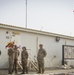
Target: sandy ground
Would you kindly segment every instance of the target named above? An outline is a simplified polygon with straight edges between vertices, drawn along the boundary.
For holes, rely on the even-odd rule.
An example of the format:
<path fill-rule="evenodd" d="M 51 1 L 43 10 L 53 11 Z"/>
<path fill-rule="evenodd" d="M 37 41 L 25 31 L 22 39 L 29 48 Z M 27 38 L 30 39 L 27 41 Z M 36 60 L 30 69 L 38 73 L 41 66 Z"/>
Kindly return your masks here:
<path fill-rule="evenodd" d="M 74 75 L 74 69 L 60 69 L 56 70 L 57 69 L 53 70 L 46 70 L 44 74 L 42 75 Z M 9 75 L 11 74 L 8 74 L 8 70 L 0 70 L 0 75 Z M 28 75 L 40 75 L 42 74 L 37 74 L 37 72 L 33 71 L 35 72 L 31 71 L 30 71 Z M 13 73 L 12 75 L 24 75 L 20 73 L 22 72 L 18 72 L 18 74 Z M 27 75 L 26 73 L 25 75 Z"/>

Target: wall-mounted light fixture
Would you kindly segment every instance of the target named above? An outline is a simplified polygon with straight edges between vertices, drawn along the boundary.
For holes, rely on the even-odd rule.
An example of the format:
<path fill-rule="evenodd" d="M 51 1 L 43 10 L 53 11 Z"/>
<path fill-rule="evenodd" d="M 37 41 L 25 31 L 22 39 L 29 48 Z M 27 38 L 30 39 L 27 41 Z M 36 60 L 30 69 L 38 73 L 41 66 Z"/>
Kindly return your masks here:
<path fill-rule="evenodd" d="M 60 41 L 60 37 L 56 37 L 56 42 L 59 42 Z"/>

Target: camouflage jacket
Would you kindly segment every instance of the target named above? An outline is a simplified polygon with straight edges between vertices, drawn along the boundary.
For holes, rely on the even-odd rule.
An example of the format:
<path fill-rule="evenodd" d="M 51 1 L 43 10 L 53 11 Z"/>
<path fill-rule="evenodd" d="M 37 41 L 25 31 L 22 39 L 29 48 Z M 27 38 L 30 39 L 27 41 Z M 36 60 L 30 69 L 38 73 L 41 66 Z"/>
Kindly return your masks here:
<path fill-rule="evenodd" d="M 19 51 L 20 50 L 14 50 L 14 59 L 18 59 L 19 53 L 20 55 Z"/>
<path fill-rule="evenodd" d="M 22 51 L 21 54 L 21 61 L 24 61 L 28 59 L 28 52 L 26 51 Z"/>
<path fill-rule="evenodd" d="M 45 58 L 47 54 L 45 50 L 43 49 L 39 49 L 37 57 L 37 60 L 43 60 L 44 58 L 44 56 Z"/>
<path fill-rule="evenodd" d="M 12 59 L 13 61 L 14 57 L 14 52 L 13 48 L 9 48 L 8 51 L 9 60 L 10 59 Z"/>

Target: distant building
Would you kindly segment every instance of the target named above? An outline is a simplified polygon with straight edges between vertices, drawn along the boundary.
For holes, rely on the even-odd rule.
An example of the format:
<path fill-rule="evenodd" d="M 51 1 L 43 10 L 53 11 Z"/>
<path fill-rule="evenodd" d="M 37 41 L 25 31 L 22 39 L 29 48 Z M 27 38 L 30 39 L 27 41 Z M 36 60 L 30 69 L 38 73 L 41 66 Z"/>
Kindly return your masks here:
<path fill-rule="evenodd" d="M 8 68 L 8 57 L 7 52 L 8 52 L 7 48 L 4 47 L 10 42 L 13 42 L 14 40 L 15 44 L 18 44 L 16 45 L 20 46 L 20 51 L 21 53 L 21 48 L 22 46 L 26 46 L 29 53 L 29 56 L 31 60 L 34 60 L 34 57 L 37 56 L 38 48 L 39 44 L 43 44 L 44 47 L 47 52 L 47 57 L 45 59 L 45 67 L 49 68 L 50 67 L 57 67 L 62 65 L 62 56 L 63 58 L 62 54 L 63 56 L 62 51 L 62 45 L 70 45 L 74 46 L 74 37 L 63 35 L 53 33 L 42 31 L 36 30 L 25 28 L 13 26 L 12 25 L 0 24 L 0 48 L 1 52 L 0 59 L 0 68 Z M 69 65 L 74 65 L 74 61 L 69 61 Z M 20 61 L 20 56 L 19 59 Z"/>

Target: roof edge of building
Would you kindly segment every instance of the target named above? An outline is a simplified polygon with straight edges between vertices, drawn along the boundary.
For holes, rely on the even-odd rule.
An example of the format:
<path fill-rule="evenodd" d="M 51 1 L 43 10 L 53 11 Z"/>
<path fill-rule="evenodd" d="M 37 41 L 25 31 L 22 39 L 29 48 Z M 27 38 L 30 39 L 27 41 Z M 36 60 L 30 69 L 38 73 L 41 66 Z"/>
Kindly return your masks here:
<path fill-rule="evenodd" d="M 27 28 L 20 27 L 11 25 L 0 23 L 0 28 L 10 29 L 14 30 L 23 31 L 30 33 L 40 34 L 45 35 L 51 36 L 58 37 L 66 39 L 70 39 L 74 40 L 74 37 L 65 35 L 54 33 L 44 31 L 38 30 Z"/>

